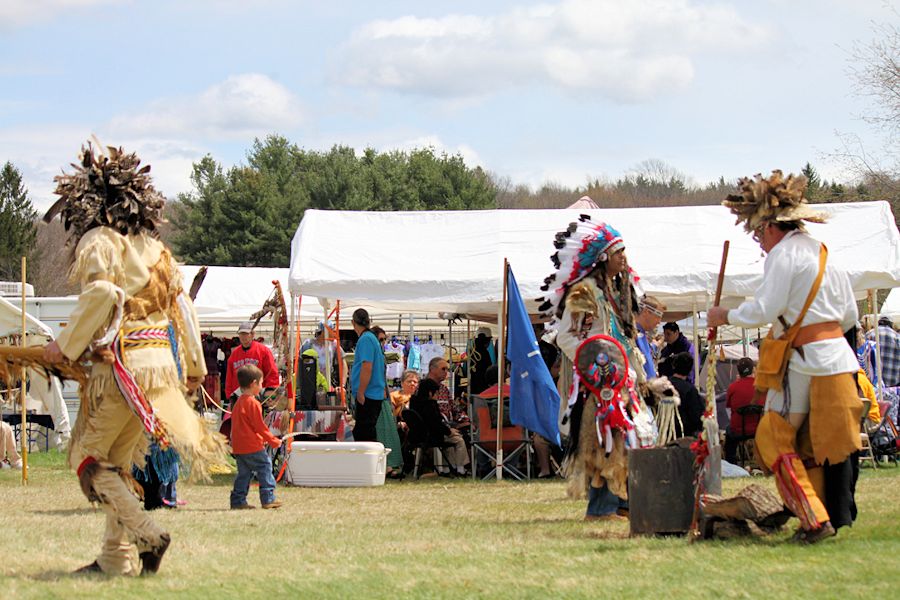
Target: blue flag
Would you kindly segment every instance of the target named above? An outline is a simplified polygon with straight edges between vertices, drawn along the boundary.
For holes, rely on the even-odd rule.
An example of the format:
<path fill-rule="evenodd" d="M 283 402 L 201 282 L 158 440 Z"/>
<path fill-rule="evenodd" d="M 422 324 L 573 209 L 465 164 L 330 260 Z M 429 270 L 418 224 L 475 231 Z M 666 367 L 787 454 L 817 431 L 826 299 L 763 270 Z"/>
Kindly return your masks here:
<path fill-rule="evenodd" d="M 508 269 L 507 357 L 511 364 L 510 385 L 510 422 L 535 432 L 556 445 L 560 444 L 558 424 L 560 396 L 541 353 L 526 309 L 511 268 Z"/>

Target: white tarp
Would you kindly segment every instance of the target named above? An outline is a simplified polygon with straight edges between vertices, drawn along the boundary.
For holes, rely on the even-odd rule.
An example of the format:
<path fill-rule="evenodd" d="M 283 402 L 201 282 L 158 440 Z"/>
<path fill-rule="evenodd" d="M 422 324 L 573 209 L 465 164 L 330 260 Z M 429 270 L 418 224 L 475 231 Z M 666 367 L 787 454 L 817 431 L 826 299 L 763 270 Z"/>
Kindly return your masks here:
<path fill-rule="evenodd" d="M 506 210 L 401 212 L 307 211 L 293 238 L 289 281 L 291 292 L 399 310 L 438 311 L 474 314 L 496 314 L 501 300 L 503 258 L 508 258 L 525 299 L 540 298 L 542 281 L 552 270 L 553 234 L 562 230 L 582 212 L 616 227 L 624 238 L 630 263 L 640 277 L 645 291 L 662 299 L 671 311 L 704 309 L 714 293 L 724 240 L 731 240 L 724 289 L 724 304 L 733 304 L 754 293 L 761 280 L 764 258 L 758 245 L 738 226 L 730 212 L 721 206 L 583 210 Z M 900 236 L 887 202 L 817 205 L 832 216 L 828 224 L 809 224 L 811 234 L 828 245 L 831 259 L 849 273 L 853 287 L 862 296 L 865 289 L 895 287 L 900 279 Z"/>
<path fill-rule="evenodd" d="M 236 331 L 237 324 L 250 319 L 251 315 L 260 310 L 273 291 L 275 279 L 281 283 L 286 302 L 290 305 L 290 293 L 288 289 L 289 268 L 234 267 L 228 266 L 210 266 L 194 303 L 203 331 L 211 328 L 230 334 Z M 300 303 L 300 318 L 309 324 L 310 331 L 325 315 L 325 307 L 316 296 L 304 294 Z M 350 314 L 357 307 L 367 308 L 372 316 L 379 318 L 383 327 L 395 320 L 399 315 L 408 316 L 410 310 L 392 311 L 382 311 L 361 303 L 348 304 L 342 303 L 341 318 L 344 323 L 349 323 Z M 201 267 L 196 265 L 184 265 L 180 267 L 184 288 L 189 289 L 194 278 Z M 434 313 L 431 321 L 427 320 L 428 315 L 416 315 L 416 322 L 434 327 Z M 271 330 L 271 317 L 265 317 L 259 328 L 265 332 Z M 325 303 L 330 313 L 335 303 Z"/>
<path fill-rule="evenodd" d="M 59 381 L 54 377 L 49 381 L 37 372 L 30 369 L 28 376 L 31 382 L 28 394 L 43 405 L 54 421 L 55 434 L 53 438 L 55 447 L 63 448 L 67 445 L 71 431 L 68 413 Z M 5 336 L 22 333 L 22 310 L 0 296 L 0 336 Z M 26 331 L 28 335 L 28 345 L 45 344 L 54 338 L 52 331 L 49 327 L 26 312 Z"/>
<path fill-rule="evenodd" d="M 894 288 L 888 295 L 883 305 L 879 310 L 879 315 L 886 315 L 891 318 L 895 325 L 900 325 L 900 288 Z"/>

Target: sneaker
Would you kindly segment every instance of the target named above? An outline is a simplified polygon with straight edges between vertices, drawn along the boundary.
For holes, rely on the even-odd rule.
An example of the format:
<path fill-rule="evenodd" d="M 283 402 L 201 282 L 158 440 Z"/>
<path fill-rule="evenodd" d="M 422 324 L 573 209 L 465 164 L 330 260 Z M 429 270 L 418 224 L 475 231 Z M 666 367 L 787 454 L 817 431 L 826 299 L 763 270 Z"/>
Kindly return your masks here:
<path fill-rule="evenodd" d="M 270 503 L 266 504 L 262 504 L 262 508 L 265 509 L 276 509 L 282 506 L 283 504 L 282 502 L 275 500 Z"/>
<path fill-rule="evenodd" d="M 231 506 L 231 510 L 242 510 L 255 509 L 255 506 L 247 504 L 243 504 L 241 505 Z"/>

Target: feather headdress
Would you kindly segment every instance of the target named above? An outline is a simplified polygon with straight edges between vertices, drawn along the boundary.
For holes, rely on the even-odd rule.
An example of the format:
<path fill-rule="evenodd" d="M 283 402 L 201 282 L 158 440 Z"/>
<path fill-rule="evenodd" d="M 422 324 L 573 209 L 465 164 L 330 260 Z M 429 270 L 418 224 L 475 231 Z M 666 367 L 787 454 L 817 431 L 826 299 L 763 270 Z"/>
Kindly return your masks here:
<path fill-rule="evenodd" d="M 143 231 L 158 237 L 158 225 L 164 222 L 162 211 L 166 198 L 153 187 L 149 173 L 150 165 L 139 168 L 140 160 L 135 153 L 126 154 L 122 148 L 109 147 L 95 154 L 93 145 L 89 142 L 81 150 L 79 164 L 72 164 L 75 170 L 72 174 L 65 174 L 54 177 L 57 186 L 54 192 L 60 197 L 45 214 L 44 221 L 49 222 L 59 214 L 71 239 L 75 243 L 90 229 L 103 226 L 111 227 L 123 235 Z"/>
<path fill-rule="evenodd" d="M 785 222 L 804 220 L 819 223 L 825 222 L 828 214 L 811 209 L 804 196 L 808 181 L 804 175 L 797 176 L 790 174 L 785 178 L 781 170 L 774 170 L 769 178 L 764 178 L 758 173 L 753 179 L 743 178 L 739 180 L 740 194 L 731 194 L 721 203 L 737 216 L 736 225 L 743 222 L 745 231 L 751 233 L 763 223 L 776 221 Z"/>
<path fill-rule="evenodd" d="M 545 329 L 553 331 L 561 312 L 561 304 L 569 288 L 593 272 L 599 263 L 607 261 L 610 255 L 625 247 L 620 233 L 607 223 L 593 223 L 589 216 L 581 214 L 576 222 L 570 223 L 567 229 L 555 234 L 554 245 L 557 251 L 550 257 L 557 271 L 546 278 L 540 289 L 548 293 L 546 297 L 539 299 L 542 303 L 539 310 L 552 319 Z"/>

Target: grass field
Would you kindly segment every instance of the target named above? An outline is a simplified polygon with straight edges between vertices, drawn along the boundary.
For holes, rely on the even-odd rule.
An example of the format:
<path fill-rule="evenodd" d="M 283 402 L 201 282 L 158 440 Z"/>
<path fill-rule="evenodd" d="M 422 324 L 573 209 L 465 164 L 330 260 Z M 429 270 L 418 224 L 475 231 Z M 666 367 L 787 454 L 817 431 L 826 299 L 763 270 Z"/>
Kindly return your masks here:
<path fill-rule="evenodd" d="M 72 570 L 93 560 L 103 531 L 102 512 L 89 506 L 59 453 L 31 455 L 30 484 L 22 488 L 18 471 L 0 470 L 0 598 L 223 598 L 279 596 L 349 598 L 556 598 L 885 598 L 896 597 L 900 575 L 900 468 L 863 469 L 857 497 L 861 515 L 855 526 L 816 546 L 802 547 L 787 543 L 791 530 L 767 539 L 689 543 L 683 538 L 629 538 L 627 523 L 582 522 L 584 502 L 567 499 L 562 481 L 524 483 L 474 483 L 469 480 L 402 481 L 377 488 L 333 489 L 279 488 L 276 495 L 287 504 L 277 511 L 228 511 L 231 476 L 218 477 L 212 485 L 179 485 L 179 496 L 189 503 L 176 511 L 157 511 L 153 514 L 172 533 L 173 543 L 157 576 L 137 579 L 69 575 Z M 747 479 L 725 481 L 726 495 L 746 485 Z"/>

